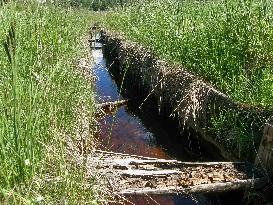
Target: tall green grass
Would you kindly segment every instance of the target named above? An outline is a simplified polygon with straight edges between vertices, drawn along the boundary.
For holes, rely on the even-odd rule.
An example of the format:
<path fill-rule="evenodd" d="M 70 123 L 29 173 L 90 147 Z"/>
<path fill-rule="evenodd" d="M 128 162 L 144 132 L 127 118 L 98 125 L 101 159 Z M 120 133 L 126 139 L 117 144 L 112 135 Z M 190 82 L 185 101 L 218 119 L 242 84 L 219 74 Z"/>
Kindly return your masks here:
<path fill-rule="evenodd" d="M 83 105 L 89 109 L 87 115 L 90 121 L 94 122 L 94 97 L 92 91 L 92 86 L 76 68 L 77 59 L 86 55 L 81 42 L 83 38 L 87 33 L 93 17 L 89 11 L 58 6 L 48 3 L 40 3 L 36 1 L 24 1 L 10 1 L 2 2 L 0 9 L 0 103 L 0 160 L 1 164 L 0 173 L 0 203 L 17 204 L 35 203 L 39 201 L 46 203 L 75 204 L 87 201 L 95 203 L 94 193 L 91 186 L 87 190 L 82 179 L 83 174 L 80 169 L 75 169 L 66 162 L 66 136 L 74 136 L 76 129 L 78 106 Z"/>
<path fill-rule="evenodd" d="M 98 11 L 104 11 L 111 8 L 118 7 L 122 7 L 135 0 L 68 0 L 72 6 L 78 6 L 87 8 L 91 10 Z"/>
<path fill-rule="evenodd" d="M 155 1 L 144 1 L 134 4 L 133 6 L 110 12 L 106 16 L 105 26 L 124 32 L 128 38 L 139 42 L 149 47 L 157 54 L 170 60 L 179 62 L 187 68 L 215 86 L 220 90 L 233 98 L 234 100 L 257 106 L 269 107 L 273 108 L 273 69 L 272 65 L 273 43 L 273 5 L 271 1 L 267 0 L 233 0 L 229 1 L 223 0 L 196 1 L 186 0 L 182 1 L 176 0 L 163 0 Z"/>

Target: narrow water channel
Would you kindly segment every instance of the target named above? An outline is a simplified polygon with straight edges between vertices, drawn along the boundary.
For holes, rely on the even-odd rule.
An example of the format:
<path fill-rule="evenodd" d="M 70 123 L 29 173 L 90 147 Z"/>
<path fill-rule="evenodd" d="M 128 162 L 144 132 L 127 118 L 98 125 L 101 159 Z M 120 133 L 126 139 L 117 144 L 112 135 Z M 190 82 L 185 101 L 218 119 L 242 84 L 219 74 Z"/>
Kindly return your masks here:
<path fill-rule="evenodd" d="M 198 143 L 193 145 L 188 134 L 181 136 L 179 130 L 172 122 L 157 114 L 157 108 L 151 103 L 147 103 L 139 109 L 139 104 L 132 102 L 117 109 L 116 112 L 107 115 L 102 119 L 100 119 L 101 130 L 98 136 L 101 145 L 100 149 L 111 151 L 144 156 L 171 159 L 176 159 L 184 161 L 212 161 L 219 160 L 219 156 L 213 156 L 205 150 L 200 147 Z M 137 205 L 154 204 L 174 205 L 209 204 L 240 204 L 241 193 L 213 195 L 201 195 L 185 196 L 181 195 L 175 196 L 132 196 L 128 198 L 130 202 Z M 125 98 L 120 93 L 120 89 L 109 69 L 109 65 L 104 57 L 100 44 L 96 44 L 96 49 L 91 50 L 95 64 L 94 70 L 97 78 L 96 82 L 97 102 L 106 102 L 120 100 Z M 233 200 L 238 198 L 237 202 Z"/>

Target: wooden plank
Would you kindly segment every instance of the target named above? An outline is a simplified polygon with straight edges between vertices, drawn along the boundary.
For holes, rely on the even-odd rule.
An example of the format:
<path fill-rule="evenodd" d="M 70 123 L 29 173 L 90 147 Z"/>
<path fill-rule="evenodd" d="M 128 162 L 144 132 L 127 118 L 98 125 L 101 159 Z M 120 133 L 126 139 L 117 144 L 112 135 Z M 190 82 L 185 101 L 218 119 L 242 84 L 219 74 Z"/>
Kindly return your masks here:
<path fill-rule="evenodd" d="M 169 175 L 174 174 L 178 174 L 182 173 L 178 170 L 135 170 L 129 169 L 131 170 L 122 171 L 121 174 L 122 176 L 133 177 L 146 177 L 150 176 L 157 177 Z"/>
<path fill-rule="evenodd" d="M 218 166 L 225 165 L 245 165 L 245 163 L 243 162 L 182 162 L 175 160 L 164 160 L 160 159 L 154 160 L 146 160 L 132 159 L 128 160 L 128 159 L 126 160 L 129 165 L 141 165 L 158 164 L 166 165 L 188 166 L 213 166 L 220 165 Z"/>
<path fill-rule="evenodd" d="M 102 40 L 99 38 L 95 38 L 97 39 L 89 39 L 89 42 L 92 43 L 96 42 L 97 43 L 101 43 Z"/>
<path fill-rule="evenodd" d="M 240 190 L 252 187 L 258 188 L 264 186 L 268 180 L 258 172 L 254 171 L 254 167 L 242 162 L 183 162 L 175 160 L 171 160 L 152 158 L 134 155 L 96 150 L 93 157 L 93 163 L 97 163 L 104 174 L 110 177 L 110 181 L 115 185 L 112 191 L 118 194 L 166 194 L 193 193 L 224 192 L 234 190 Z"/>
<path fill-rule="evenodd" d="M 136 164 L 140 165 L 149 164 L 172 164 L 190 166 L 204 166 L 223 165 L 243 165 L 246 163 L 242 162 L 183 162 L 176 160 L 170 160 L 154 158 L 147 157 L 135 155 L 126 154 L 122 153 L 109 152 L 109 151 L 96 150 L 93 152 L 104 155 L 106 154 L 111 155 L 116 158 L 113 162 L 117 163 L 118 164 L 129 164 L 133 165 Z M 124 159 L 117 158 L 117 155 L 118 156 L 124 157 Z"/>
<path fill-rule="evenodd" d="M 261 167 L 265 168 L 267 173 L 270 176 L 268 177 L 273 177 L 273 118 L 272 118 L 265 124 L 263 136 L 260 144 L 258 154 L 256 158 L 255 163 L 257 165 L 261 165 Z"/>
<path fill-rule="evenodd" d="M 180 163 L 188 165 L 193 164 L 198 164 L 203 165 L 208 164 L 206 165 L 211 165 L 215 164 L 215 165 L 220 163 L 221 164 L 246 164 L 243 162 L 183 162 L 176 160 L 159 159 L 159 158 L 146 157 L 138 155 L 133 155 L 124 153 L 120 153 L 108 151 L 100 150 L 94 150 L 93 152 L 98 154 L 105 155 L 120 156 L 124 157 L 128 159 L 128 157 L 135 160 L 137 159 L 148 160 L 152 160 L 153 163 L 154 161 L 155 160 L 164 162 L 173 162 Z"/>
<path fill-rule="evenodd" d="M 151 195 L 172 194 L 180 194 L 201 193 L 215 193 L 231 191 L 238 190 L 243 190 L 251 188 L 256 188 L 258 189 L 263 187 L 266 185 L 266 181 L 263 177 L 263 179 L 258 178 L 260 179 L 256 179 L 240 180 L 234 182 L 218 183 L 212 184 L 198 185 L 185 188 L 172 186 L 174 187 L 166 187 L 159 189 L 153 189 L 145 187 L 141 189 L 128 189 L 117 192 L 114 194 L 123 195 Z"/>

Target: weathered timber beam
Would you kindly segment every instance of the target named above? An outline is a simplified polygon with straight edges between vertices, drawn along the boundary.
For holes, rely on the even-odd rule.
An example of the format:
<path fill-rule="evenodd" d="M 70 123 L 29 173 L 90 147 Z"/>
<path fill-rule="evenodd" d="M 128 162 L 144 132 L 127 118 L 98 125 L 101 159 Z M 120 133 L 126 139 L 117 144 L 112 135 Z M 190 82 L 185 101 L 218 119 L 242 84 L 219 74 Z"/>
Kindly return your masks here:
<path fill-rule="evenodd" d="M 182 162 L 175 160 L 139 160 L 127 159 L 125 160 L 129 161 L 129 165 L 142 165 L 157 164 L 172 165 L 176 165 L 193 166 L 207 166 L 224 165 L 243 165 L 246 163 L 242 162 Z"/>
<path fill-rule="evenodd" d="M 101 153 L 111 155 L 116 158 L 114 159 L 109 159 L 110 162 L 114 164 L 120 164 L 125 165 L 123 164 L 134 165 L 140 165 L 159 164 L 170 165 L 177 164 L 175 165 L 195 166 L 205 166 L 224 165 L 243 165 L 246 163 L 242 162 L 183 162 L 176 160 L 170 160 L 154 158 L 140 156 L 134 155 L 125 154 L 121 153 L 110 152 L 98 150 L 94 151 L 97 153 Z M 120 158 L 120 157 L 124 157 L 125 158 Z"/>
<path fill-rule="evenodd" d="M 158 158 L 147 157 L 136 155 L 127 154 L 123 153 L 119 153 L 108 151 L 98 150 L 94 150 L 93 152 L 98 154 L 104 156 L 110 155 L 115 156 L 130 157 L 138 159 L 156 160 L 158 160 Z M 173 160 L 176 161 L 178 160 Z"/>
<path fill-rule="evenodd" d="M 101 169 L 107 172 L 108 168 L 109 177 L 115 175 L 112 179 L 117 185 L 113 191 L 117 194 L 127 195 L 136 194 L 176 194 L 185 193 L 183 194 L 198 193 L 225 192 L 236 190 L 244 190 L 250 188 L 255 188 L 259 189 L 266 185 L 268 181 L 266 177 L 252 173 L 247 174 L 249 171 L 249 167 L 245 163 L 239 162 L 183 162 L 175 160 L 171 160 L 152 158 L 126 154 L 96 150 L 95 162 L 101 160 Z"/>
<path fill-rule="evenodd" d="M 129 169 L 131 170 L 122 171 L 121 175 L 123 176 L 132 177 L 146 177 L 150 176 L 153 177 L 157 177 L 171 175 L 175 174 L 176 175 L 182 173 L 178 170 L 135 170 Z"/>
<path fill-rule="evenodd" d="M 267 174 L 270 176 L 268 177 L 273 177 L 273 118 L 272 118 L 265 124 L 264 129 L 263 136 L 260 145 L 257 157 L 256 156 L 255 164 L 257 165 L 261 165 L 264 169 L 265 167 Z"/>
<path fill-rule="evenodd" d="M 251 188 L 257 188 L 257 189 L 261 188 L 266 185 L 267 181 L 265 178 L 259 178 L 257 179 L 240 180 L 233 182 L 217 183 L 209 184 L 205 184 L 187 187 L 185 187 L 187 188 L 171 186 L 173 187 L 166 187 L 158 189 L 147 188 L 147 187 L 139 189 L 129 189 L 123 190 L 119 192 L 116 192 L 116 194 L 123 195 L 152 195 L 171 194 L 169 195 L 176 194 L 181 194 L 202 193 L 211 193 L 224 192 L 238 190 L 245 190 Z"/>
<path fill-rule="evenodd" d="M 97 104 L 97 108 L 99 108 L 99 112 L 97 113 L 97 117 L 100 118 L 101 118 L 107 115 L 112 114 L 113 111 L 114 113 L 117 109 L 118 108 L 122 106 L 127 104 L 130 100 L 118 100 L 120 101 L 108 102 Z"/>
<path fill-rule="evenodd" d="M 99 38 L 95 38 L 97 39 L 89 39 L 89 42 L 91 43 L 98 42 L 96 43 L 101 43 L 102 40 Z"/>

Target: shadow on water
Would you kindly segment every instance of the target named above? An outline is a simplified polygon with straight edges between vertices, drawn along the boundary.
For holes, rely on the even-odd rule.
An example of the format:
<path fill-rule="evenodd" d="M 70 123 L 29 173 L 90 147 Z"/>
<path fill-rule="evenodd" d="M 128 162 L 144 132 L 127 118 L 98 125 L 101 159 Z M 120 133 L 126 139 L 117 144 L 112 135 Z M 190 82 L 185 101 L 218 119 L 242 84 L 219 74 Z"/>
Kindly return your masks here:
<path fill-rule="evenodd" d="M 138 86 L 132 83 L 132 79 L 126 78 L 123 84 L 118 71 L 118 64 L 106 60 L 101 49 L 91 50 L 95 61 L 95 72 L 97 79 L 96 83 L 97 101 L 101 102 L 114 101 L 122 99 L 133 99 L 127 106 L 123 106 L 116 110 L 115 114 L 111 114 L 100 120 L 101 130 L 97 137 L 101 142 L 101 149 L 130 154 L 134 154 L 143 156 L 170 159 L 178 159 L 184 161 L 217 161 L 222 160 L 215 150 L 209 149 L 198 140 L 192 140 L 190 135 L 197 135 L 191 130 L 185 130 L 182 134 L 173 120 L 159 113 L 154 99 L 150 98 L 139 108 L 143 100 L 144 93 L 139 90 Z M 215 205 L 222 204 L 239 204 L 242 197 L 242 192 L 233 192 L 235 193 L 206 195 L 200 194 L 196 194 L 190 197 L 182 195 L 176 196 L 132 196 L 127 199 L 132 203 L 137 205 L 152 204 L 176 205 L 207 204 Z M 125 89 L 120 89 L 122 84 Z M 137 95 L 138 99 L 135 98 Z"/>

